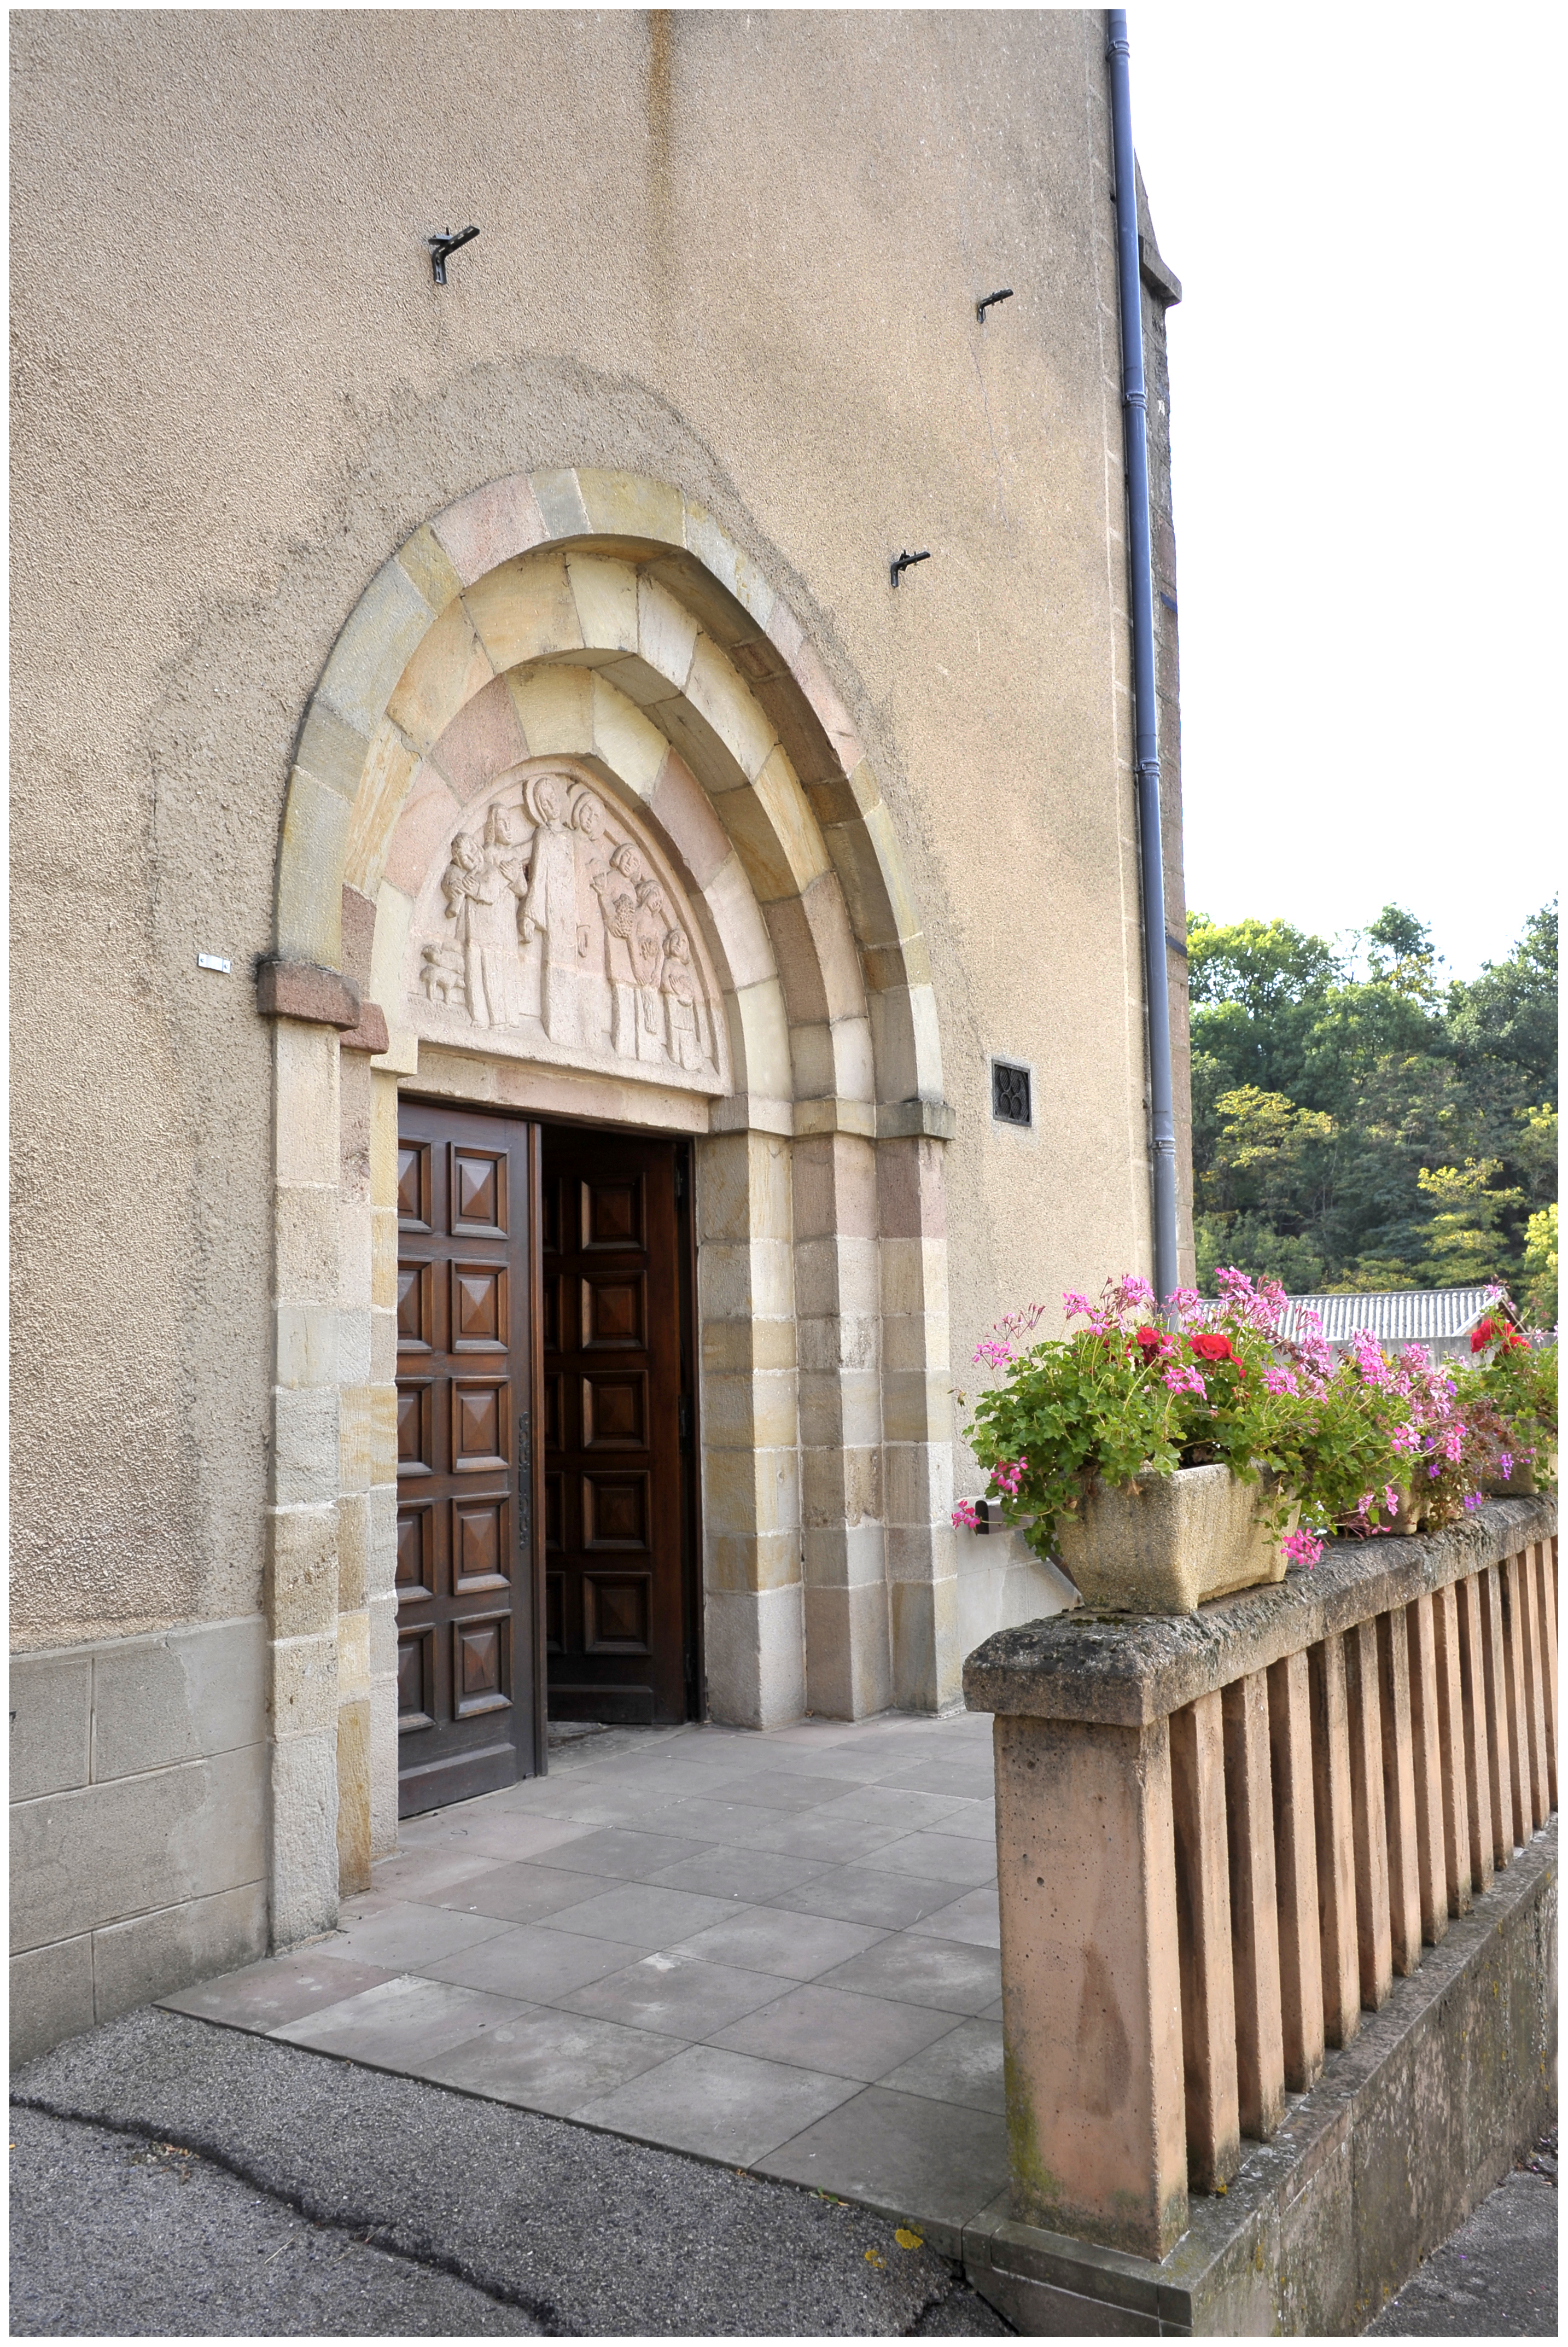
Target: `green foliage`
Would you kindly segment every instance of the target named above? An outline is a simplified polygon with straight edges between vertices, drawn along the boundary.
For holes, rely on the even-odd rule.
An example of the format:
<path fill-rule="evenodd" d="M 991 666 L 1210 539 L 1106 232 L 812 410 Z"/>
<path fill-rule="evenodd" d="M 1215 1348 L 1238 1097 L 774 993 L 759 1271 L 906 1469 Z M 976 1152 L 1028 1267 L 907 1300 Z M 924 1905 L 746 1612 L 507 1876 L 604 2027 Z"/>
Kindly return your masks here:
<path fill-rule="evenodd" d="M 1529 1467 L 1543 1485 L 1552 1483 L 1551 1463 L 1557 1450 L 1559 1426 L 1558 1350 L 1556 1344 L 1530 1344 L 1501 1317 L 1482 1321 L 1476 1334 L 1496 1338 L 1459 1372 L 1458 1408 L 1466 1417 L 1480 1418 L 1481 1403 L 1489 1404 L 1500 1423 L 1516 1464 Z"/>
<path fill-rule="evenodd" d="M 1524 1298 L 1526 1317 L 1538 1327 L 1554 1327 L 1558 1325 L 1559 1307 L 1558 1286 L 1559 1206 L 1556 1201 L 1529 1216 L 1523 1262 L 1524 1276 L 1528 1283 Z"/>
<path fill-rule="evenodd" d="M 1513 953 L 1471 981 L 1440 982 L 1428 929 L 1408 910 L 1389 905 L 1347 953 L 1282 921 L 1223 924 L 1189 915 L 1194 1205 L 1200 1287 L 1212 1295 L 1216 1267 L 1228 1263 L 1303 1293 L 1532 1279 L 1547 1294 L 1546 1239 L 1531 1239 L 1532 1218 L 1557 1198 L 1556 904 L 1532 916 Z"/>

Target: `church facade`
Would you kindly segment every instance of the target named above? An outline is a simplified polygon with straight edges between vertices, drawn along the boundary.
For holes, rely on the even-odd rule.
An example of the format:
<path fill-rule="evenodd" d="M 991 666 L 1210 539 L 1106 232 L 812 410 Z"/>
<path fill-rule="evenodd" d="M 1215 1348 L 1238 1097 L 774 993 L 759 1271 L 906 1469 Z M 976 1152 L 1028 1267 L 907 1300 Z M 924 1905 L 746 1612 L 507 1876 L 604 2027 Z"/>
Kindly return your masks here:
<path fill-rule="evenodd" d="M 963 1655 L 993 1629 L 1056 1608 L 1066 1588 L 1010 1540 L 954 1530 L 973 1348 L 1002 1311 L 1151 1263 L 1149 1129 L 1105 16 L 1094 11 L 1004 15 L 32 15 L 14 25 L 19 249 L 51 222 L 56 260 L 17 285 L 14 888 L 13 2016 L 24 2053 L 190 1980 L 325 1932 L 408 1816 L 547 1767 L 549 1718 L 774 1726 L 957 1702 Z M 1185 1036 L 1164 305 L 1179 296 L 1144 216 L 1143 300 L 1156 497 L 1169 968 L 1179 1077 Z"/>

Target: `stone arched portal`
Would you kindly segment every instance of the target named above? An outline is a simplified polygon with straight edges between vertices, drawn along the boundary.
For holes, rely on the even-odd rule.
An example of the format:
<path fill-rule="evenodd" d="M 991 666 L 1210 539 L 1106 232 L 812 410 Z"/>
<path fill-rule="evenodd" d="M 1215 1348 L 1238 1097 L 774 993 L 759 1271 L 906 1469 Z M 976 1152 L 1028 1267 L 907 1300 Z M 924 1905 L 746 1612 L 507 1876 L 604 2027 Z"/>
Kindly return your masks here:
<path fill-rule="evenodd" d="M 706 1674 L 713 1715 L 746 1725 L 941 1705 L 958 1692 L 941 1145 L 950 1133 L 927 956 L 889 815 L 848 718 L 796 618 L 704 510 L 661 482 L 579 469 L 512 477 L 480 488 L 418 530 L 373 582 L 339 636 L 301 730 L 279 859 L 275 955 L 262 973 L 262 1003 L 276 1014 L 276 1392 L 269 1600 L 274 1645 L 273 1942 L 321 1931 L 395 1834 L 395 1162 L 398 1079 L 428 1094 L 696 1135 Z M 711 1006 L 708 1049 L 639 1055 L 603 1026 L 590 1050 L 549 1035 L 536 1000 L 516 1028 L 475 1012 L 440 930 L 440 881 L 458 841 L 502 803 L 533 810 L 541 775 L 608 810 L 614 835 L 641 842 L 691 922 L 695 992 Z"/>

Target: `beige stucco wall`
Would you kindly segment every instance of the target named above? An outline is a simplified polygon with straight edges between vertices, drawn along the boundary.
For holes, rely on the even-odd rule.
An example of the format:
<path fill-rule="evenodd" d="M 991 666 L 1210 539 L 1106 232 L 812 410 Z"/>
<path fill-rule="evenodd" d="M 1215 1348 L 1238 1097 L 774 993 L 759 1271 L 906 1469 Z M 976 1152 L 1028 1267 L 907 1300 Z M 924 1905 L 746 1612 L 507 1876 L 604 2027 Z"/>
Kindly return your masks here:
<path fill-rule="evenodd" d="M 682 486 L 790 597 L 858 726 L 893 814 L 929 943 L 956 1139 L 946 1153 L 955 1367 L 1005 1306 L 1149 1260 L 1135 844 L 1129 774 L 1114 284 L 1101 15 L 51 15 L 15 20 L 18 394 L 14 429 L 14 1126 L 17 1161 L 14 1637 L 36 1647 L 259 1610 L 270 1426 L 271 1052 L 248 973 L 271 939 L 279 824 L 293 734 L 336 632 L 371 577 L 424 518 L 486 479 L 551 463 L 618 466 Z M 996 1051 L 1034 1064 L 1038 1125 L 1026 1139 L 992 1127 L 986 1061 Z M 483 233 L 435 290 L 420 239 L 473 219 Z M 892 594 L 886 564 L 905 545 L 933 555 Z M 973 302 L 999 283 L 1018 291 L 981 330 Z M 231 957 L 232 977 L 198 972 L 199 950 Z"/>

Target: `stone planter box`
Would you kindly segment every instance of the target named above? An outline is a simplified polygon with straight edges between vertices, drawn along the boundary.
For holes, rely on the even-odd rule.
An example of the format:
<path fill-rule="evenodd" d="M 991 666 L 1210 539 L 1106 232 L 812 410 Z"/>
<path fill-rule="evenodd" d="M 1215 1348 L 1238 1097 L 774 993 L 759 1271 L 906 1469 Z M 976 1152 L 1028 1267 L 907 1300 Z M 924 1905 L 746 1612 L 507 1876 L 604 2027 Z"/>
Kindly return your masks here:
<path fill-rule="evenodd" d="M 1491 1480 L 1483 1481 L 1484 1492 L 1493 1496 L 1534 1496 L 1540 1489 L 1534 1468 L 1520 1464 L 1507 1481 Z M 1557 1481 L 1558 1462 L 1556 1454 L 1553 1454 L 1548 1462 L 1546 1472 L 1553 1484 Z"/>
<path fill-rule="evenodd" d="M 1088 1606 L 1148 1615 L 1188 1614 L 1208 1600 L 1282 1579 L 1286 1570 L 1281 1537 L 1257 1520 L 1272 1497 L 1266 1485 L 1243 1483 L 1225 1466 L 1212 1465 L 1141 1475 L 1130 1488 L 1096 1484 L 1078 1515 L 1062 1521 L 1057 1536 L 1060 1559 Z"/>

